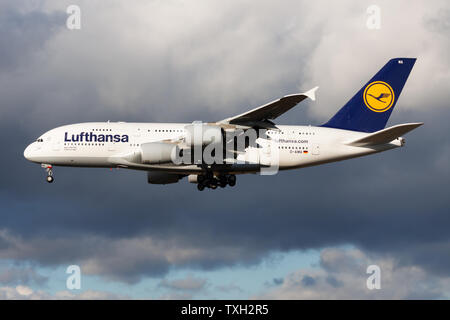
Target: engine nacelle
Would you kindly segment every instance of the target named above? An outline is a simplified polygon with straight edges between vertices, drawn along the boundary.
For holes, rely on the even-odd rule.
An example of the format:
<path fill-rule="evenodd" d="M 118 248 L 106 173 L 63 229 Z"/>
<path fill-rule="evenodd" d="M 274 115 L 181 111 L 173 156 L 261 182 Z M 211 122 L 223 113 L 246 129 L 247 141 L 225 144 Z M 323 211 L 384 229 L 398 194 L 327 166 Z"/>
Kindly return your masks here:
<path fill-rule="evenodd" d="M 185 141 L 188 146 L 193 147 L 204 146 L 213 143 L 222 143 L 223 139 L 222 130 L 219 126 L 213 126 L 200 123 L 195 123 L 185 127 L 186 133 Z"/>
<path fill-rule="evenodd" d="M 191 183 L 196 183 L 200 182 L 198 180 L 198 175 L 196 174 L 190 174 L 192 175 L 188 175 L 188 182 Z"/>
<path fill-rule="evenodd" d="M 176 158 L 179 153 L 179 147 L 175 144 L 166 143 L 158 142 L 154 142 L 152 143 L 146 143 L 141 145 L 141 159 L 142 163 L 147 164 L 159 164 L 172 162 L 172 160 Z"/>
<path fill-rule="evenodd" d="M 177 174 L 173 174 L 164 172 L 154 171 L 150 171 L 146 174 L 148 174 L 148 183 L 151 184 L 167 184 L 176 183 L 184 176 Z"/>

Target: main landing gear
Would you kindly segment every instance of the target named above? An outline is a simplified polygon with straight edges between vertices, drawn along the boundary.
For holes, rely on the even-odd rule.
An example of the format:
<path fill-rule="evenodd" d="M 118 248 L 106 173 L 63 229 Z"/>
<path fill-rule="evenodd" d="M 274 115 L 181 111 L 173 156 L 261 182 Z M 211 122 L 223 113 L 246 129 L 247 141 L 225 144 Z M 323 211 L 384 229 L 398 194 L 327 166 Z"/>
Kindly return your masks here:
<path fill-rule="evenodd" d="M 49 183 L 52 183 L 54 180 L 52 168 L 52 165 L 46 164 L 41 164 L 41 167 L 45 169 L 47 173 L 46 181 Z"/>
<path fill-rule="evenodd" d="M 206 188 L 216 189 L 218 187 L 224 188 L 228 185 L 232 187 L 233 186 L 235 186 L 236 182 L 236 176 L 232 174 L 220 175 L 216 177 L 211 173 L 207 173 L 206 175 L 199 175 L 198 178 L 198 182 L 197 187 L 199 191 L 203 191 Z"/>

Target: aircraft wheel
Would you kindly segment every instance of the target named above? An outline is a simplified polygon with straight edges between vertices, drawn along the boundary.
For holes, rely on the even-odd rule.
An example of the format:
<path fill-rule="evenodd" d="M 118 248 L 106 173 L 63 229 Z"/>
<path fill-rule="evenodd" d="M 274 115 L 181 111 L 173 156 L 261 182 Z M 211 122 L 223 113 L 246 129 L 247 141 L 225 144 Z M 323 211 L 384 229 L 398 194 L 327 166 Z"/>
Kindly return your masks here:
<path fill-rule="evenodd" d="M 221 188 L 225 188 L 228 182 L 227 179 L 227 177 L 223 175 L 222 175 L 218 177 L 218 184 Z"/>
<path fill-rule="evenodd" d="M 211 184 L 210 187 L 211 189 L 215 190 L 217 187 L 217 185 L 215 184 Z"/>
<path fill-rule="evenodd" d="M 52 183 L 54 180 L 53 176 L 49 175 L 48 177 L 47 175 L 47 181 L 48 183 Z"/>
<path fill-rule="evenodd" d="M 236 176 L 234 175 L 229 175 L 228 178 L 228 183 L 230 186 L 234 186 L 236 183 Z"/>
<path fill-rule="evenodd" d="M 197 188 L 199 191 L 203 191 L 205 189 L 205 185 L 201 183 L 199 183 L 198 185 L 197 183 Z"/>

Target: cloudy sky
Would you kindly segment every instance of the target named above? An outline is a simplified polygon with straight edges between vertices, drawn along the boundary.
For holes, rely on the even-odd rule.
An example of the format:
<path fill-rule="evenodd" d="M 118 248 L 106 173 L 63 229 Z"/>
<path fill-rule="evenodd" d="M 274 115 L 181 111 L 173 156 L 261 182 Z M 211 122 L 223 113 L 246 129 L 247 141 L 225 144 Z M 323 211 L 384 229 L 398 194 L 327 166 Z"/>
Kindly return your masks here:
<path fill-rule="evenodd" d="M 450 103 L 450 4 L 446 1 L 279 1 L 85 0 L 0 0 L 0 142 L 3 147 L 0 186 L 0 298 L 148 298 L 152 299 L 191 298 L 268 298 L 272 299 L 335 298 L 450 298 L 450 141 Z M 23 159 L 23 149 L 43 132 L 60 125 L 88 121 L 114 121 L 183 122 L 220 120 L 288 94 L 320 86 L 316 101 L 303 103 L 279 119 L 282 124 L 321 124 L 330 118 L 388 60 L 394 57 L 414 57 L 418 59 L 388 124 L 423 121 L 425 125 L 406 136 L 407 147 L 364 158 L 260 177 L 253 175 L 239 177 L 237 187 L 199 193 L 188 181 L 166 186 L 147 185 L 143 172 L 99 169 L 55 168 L 56 183 L 47 185 L 42 168 Z M 66 289 L 66 267 L 76 264 L 82 268 L 82 290 Z M 381 267 L 381 290 L 368 290 L 366 268 L 373 263 Z M 67 7 L 74 4 L 81 8 L 81 30 L 66 29 Z M 374 3 L 381 9 L 381 29 L 367 29 L 368 7 Z"/>

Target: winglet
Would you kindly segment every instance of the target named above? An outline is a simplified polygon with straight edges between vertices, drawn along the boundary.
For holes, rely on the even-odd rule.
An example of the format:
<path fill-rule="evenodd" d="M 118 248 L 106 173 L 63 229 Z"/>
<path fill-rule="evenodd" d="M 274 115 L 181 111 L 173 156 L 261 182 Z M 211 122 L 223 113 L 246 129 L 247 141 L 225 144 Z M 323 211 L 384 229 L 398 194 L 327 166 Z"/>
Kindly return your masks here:
<path fill-rule="evenodd" d="M 317 100 L 316 99 L 315 94 L 316 90 L 320 87 L 317 86 L 308 91 L 302 94 L 304 95 L 311 99 L 313 101 Z"/>

